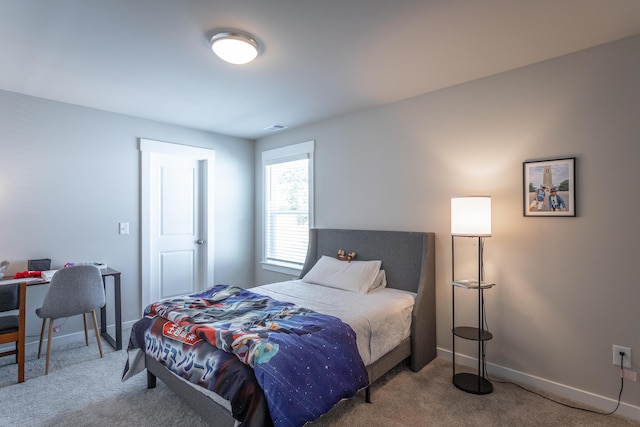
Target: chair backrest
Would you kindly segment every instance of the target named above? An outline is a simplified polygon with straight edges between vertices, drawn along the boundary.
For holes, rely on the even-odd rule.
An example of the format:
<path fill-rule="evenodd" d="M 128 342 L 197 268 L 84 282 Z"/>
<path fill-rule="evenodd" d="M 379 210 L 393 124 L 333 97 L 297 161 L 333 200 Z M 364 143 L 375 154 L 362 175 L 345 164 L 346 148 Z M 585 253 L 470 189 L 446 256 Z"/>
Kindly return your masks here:
<path fill-rule="evenodd" d="M 5 285 L 0 285 L 0 312 L 20 310 L 18 314 L 4 315 L 0 317 L 0 344 L 8 343 L 20 340 L 24 340 L 24 334 L 26 314 L 25 315 L 26 299 L 26 282 Z M 16 351 L 2 352 L 2 355 L 16 354 Z"/>
<path fill-rule="evenodd" d="M 0 285 L 0 311 L 19 310 L 18 314 L 0 316 L 0 344 L 6 344 L 15 342 L 15 350 L 5 351 L 0 352 L 0 357 L 16 354 L 16 361 L 18 365 L 18 382 L 24 382 L 25 371 L 24 367 L 25 359 L 26 301 L 26 282 L 4 285 Z"/>
<path fill-rule="evenodd" d="M 0 312 L 4 312 L 19 309 L 20 305 L 20 283 L 11 283 L 13 284 L 0 285 Z"/>
<path fill-rule="evenodd" d="M 105 296 L 101 273 L 97 267 L 90 265 L 81 265 L 63 268 L 57 271 L 53 276 L 39 312 L 39 317 L 56 319 L 90 312 L 105 305 Z"/>

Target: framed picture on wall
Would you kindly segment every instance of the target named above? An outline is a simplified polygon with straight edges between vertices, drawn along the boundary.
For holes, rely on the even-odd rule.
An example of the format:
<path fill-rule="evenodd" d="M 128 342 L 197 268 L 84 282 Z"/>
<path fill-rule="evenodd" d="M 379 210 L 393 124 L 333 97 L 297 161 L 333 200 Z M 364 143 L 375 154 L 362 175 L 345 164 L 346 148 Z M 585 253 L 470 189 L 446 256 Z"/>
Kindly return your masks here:
<path fill-rule="evenodd" d="M 523 208 L 524 216 L 561 217 L 576 217 L 575 170 L 575 157 L 566 158 L 543 160 L 527 161 L 523 162 Z"/>

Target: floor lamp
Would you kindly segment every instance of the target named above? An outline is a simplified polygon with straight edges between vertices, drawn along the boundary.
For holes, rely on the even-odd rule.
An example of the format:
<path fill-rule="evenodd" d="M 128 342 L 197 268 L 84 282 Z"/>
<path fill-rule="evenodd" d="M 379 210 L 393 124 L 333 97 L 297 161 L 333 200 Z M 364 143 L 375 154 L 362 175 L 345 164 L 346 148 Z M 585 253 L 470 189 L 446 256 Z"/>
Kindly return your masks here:
<path fill-rule="evenodd" d="M 484 278 L 483 251 L 484 239 L 491 236 L 491 198 L 487 196 L 473 196 L 471 197 L 455 197 L 451 199 L 452 268 L 452 321 L 453 383 L 456 387 L 464 391 L 475 394 L 487 394 L 492 392 L 493 388 L 491 382 L 486 378 L 484 346 L 486 341 L 492 339 L 492 334 L 485 330 L 484 305 L 483 293 L 485 289 L 492 288 L 494 284 L 485 283 Z M 478 266 L 477 279 L 456 280 L 455 271 L 455 237 L 477 238 L 478 248 Z M 455 287 L 477 290 L 478 294 L 478 314 L 477 327 L 461 326 L 456 327 L 455 320 Z M 456 373 L 455 366 L 455 345 L 456 337 L 478 342 L 478 367 L 477 374 L 467 373 Z"/>

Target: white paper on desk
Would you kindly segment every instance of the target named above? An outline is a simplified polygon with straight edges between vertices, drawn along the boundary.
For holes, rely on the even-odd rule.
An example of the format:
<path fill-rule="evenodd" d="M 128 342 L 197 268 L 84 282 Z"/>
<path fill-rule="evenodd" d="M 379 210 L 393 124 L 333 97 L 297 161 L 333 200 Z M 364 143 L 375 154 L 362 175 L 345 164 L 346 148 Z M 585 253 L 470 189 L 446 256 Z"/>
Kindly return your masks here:
<path fill-rule="evenodd" d="M 27 283 L 35 282 L 39 282 L 43 279 L 40 277 L 33 277 L 29 278 L 10 279 L 6 279 L 0 280 L 0 286 L 2 285 L 6 285 L 16 283 L 26 282 Z"/>
<path fill-rule="evenodd" d="M 53 276 L 58 270 L 49 270 L 45 271 L 42 271 L 41 274 L 42 279 L 46 280 L 47 281 L 51 281 L 51 280 Z"/>

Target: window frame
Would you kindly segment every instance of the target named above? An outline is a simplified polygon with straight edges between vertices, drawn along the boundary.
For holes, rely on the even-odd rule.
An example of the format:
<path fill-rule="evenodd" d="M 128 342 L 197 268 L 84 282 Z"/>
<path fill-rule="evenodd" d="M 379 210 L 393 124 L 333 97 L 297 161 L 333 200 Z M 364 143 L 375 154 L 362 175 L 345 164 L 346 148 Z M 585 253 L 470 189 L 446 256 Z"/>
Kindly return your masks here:
<path fill-rule="evenodd" d="M 263 269 L 293 276 L 297 278 L 302 270 L 303 266 L 296 263 L 275 261 L 267 259 L 267 216 L 266 209 L 267 205 L 266 194 L 266 167 L 270 165 L 308 158 L 308 198 L 308 229 L 314 228 L 314 157 L 315 141 L 312 140 L 278 148 L 262 151 L 262 158 L 261 166 L 262 174 L 262 205 L 261 209 L 262 223 L 262 245 L 261 264 Z"/>

